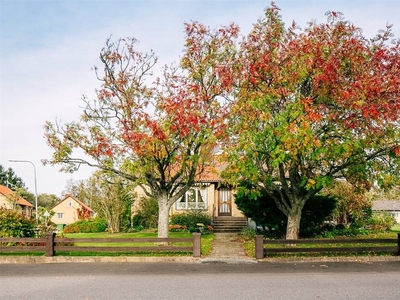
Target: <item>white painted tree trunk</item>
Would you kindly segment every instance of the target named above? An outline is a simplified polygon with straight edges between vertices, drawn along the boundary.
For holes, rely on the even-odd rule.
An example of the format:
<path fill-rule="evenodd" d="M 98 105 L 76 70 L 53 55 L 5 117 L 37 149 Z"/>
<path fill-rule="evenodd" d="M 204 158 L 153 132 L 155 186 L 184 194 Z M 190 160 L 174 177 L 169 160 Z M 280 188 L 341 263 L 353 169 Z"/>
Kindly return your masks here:
<path fill-rule="evenodd" d="M 161 196 L 158 200 L 159 207 L 158 224 L 158 237 L 161 238 L 167 238 L 169 233 L 169 212 L 170 206 L 168 202 L 168 200 L 166 196 Z"/>

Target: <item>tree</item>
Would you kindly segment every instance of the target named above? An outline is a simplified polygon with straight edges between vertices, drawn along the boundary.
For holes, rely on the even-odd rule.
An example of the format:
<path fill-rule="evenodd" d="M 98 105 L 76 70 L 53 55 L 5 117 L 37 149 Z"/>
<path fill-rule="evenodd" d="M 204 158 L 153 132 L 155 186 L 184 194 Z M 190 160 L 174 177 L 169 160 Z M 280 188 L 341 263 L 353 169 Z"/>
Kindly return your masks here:
<path fill-rule="evenodd" d="M 49 194 L 43 193 L 38 195 L 38 207 L 42 207 L 46 209 L 47 210 L 51 210 L 55 204 L 59 202 L 60 200 L 56 195 L 52 194 Z"/>
<path fill-rule="evenodd" d="M 263 190 L 256 190 L 251 185 L 245 184 L 240 184 L 235 195 L 235 202 L 237 206 L 244 214 L 266 230 L 266 236 L 277 238 L 281 238 L 285 235 L 287 223 L 287 218 L 282 211 L 278 209 L 273 198 Z M 313 195 L 306 203 L 302 211 L 302 216 L 299 231 L 301 236 L 312 236 L 321 232 L 322 226 L 335 209 L 337 201 L 332 195 Z"/>
<path fill-rule="evenodd" d="M 329 187 L 323 189 L 322 193 L 326 195 L 331 195 L 337 199 L 337 204 L 335 210 L 332 215 L 335 221 L 340 224 L 348 224 L 350 220 L 356 221 L 364 225 L 368 218 L 371 211 L 372 205 L 371 199 L 366 195 L 365 191 L 357 188 L 349 183 L 345 181 L 336 181 Z"/>
<path fill-rule="evenodd" d="M 217 135 L 220 131 L 224 115 L 223 104 L 220 99 L 224 96 L 214 67 L 225 54 L 226 49 L 209 45 L 206 52 L 193 46 L 193 35 L 198 29 L 196 24 L 186 24 L 187 43 L 181 66 L 164 67 L 160 78 L 154 78 L 152 72 L 157 61 L 155 54 L 138 52 L 135 48 L 137 39 L 121 39 L 116 42 L 107 41 L 100 54 L 100 58 L 104 72 L 95 69 L 98 78 L 101 82 L 101 87 L 96 92 L 97 98 L 92 101 L 84 97 L 85 109 L 80 121 L 64 124 L 47 122 L 45 126 L 45 134 L 48 144 L 54 151 L 52 158 L 44 163 L 61 164 L 64 171 L 75 171 L 82 163 L 122 177 L 140 186 L 146 195 L 157 200 L 159 205 L 158 237 L 168 237 L 169 210 L 172 204 L 183 196 L 201 174 L 211 158 Z M 228 36 L 216 31 L 212 37 L 217 40 L 229 40 Z M 75 157 L 73 150 L 80 149 L 87 156 Z M 220 42 L 216 46 L 225 44 Z"/>
<path fill-rule="evenodd" d="M 28 191 L 22 179 L 15 174 L 14 170 L 10 168 L 6 169 L 1 165 L 0 166 L 0 185 L 3 185 L 8 187 L 15 192 L 16 192 L 20 195 L 19 196 L 23 198 L 31 203 L 34 203 L 34 199 L 35 199 L 34 195 Z"/>
<path fill-rule="evenodd" d="M 95 196 L 94 192 L 93 194 L 94 189 L 93 184 L 94 186 L 94 181 L 92 180 L 93 176 L 90 177 L 90 178 L 86 180 L 82 180 L 74 181 L 72 179 L 67 181 L 66 187 L 64 191 L 63 190 L 63 194 L 69 194 L 77 198 L 90 207 L 92 206 L 92 201 Z"/>
<path fill-rule="evenodd" d="M 108 228 L 111 233 L 120 232 L 121 227 L 127 228 L 131 226 L 131 211 L 135 196 L 132 183 L 112 173 L 108 173 L 98 170 L 92 174 L 90 178 L 86 180 L 72 181 L 73 180 L 68 181 L 65 192 L 77 198 L 86 204 L 94 210 L 99 218 L 103 219 L 107 222 Z M 80 209 L 77 211 L 79 220 L 87 220 L 89 216 L 89 212 L 84 209 Z"/>
<path fill-rule="evenodd" d="M 26 189 L 25 185 L 21 178 L 16 176 L 15 172 L 11 168 L 5 169 L 1 164 L 0 167 L 0 185 L 6 186 L 13 190 L 20 188 Z"/>
<path fill-rule="evenodd" d="M 344 178 L 359 187 L 370 187 L 373 182 L 389 186 L 399 180 L 400 142 L 400 40 L 389 41 L 392 36 L 390 24 L 375 37 L 369 40 L 362 35 L 362 30 L 344 19 L 339 12 L 327 12 L 327 23 L 317 24 L 311 21 L 303 31 L 294 23 L 286 29 L 278 9 L 273 3 L 265 12 L 265 17 L 257 22 L 248 36 L 242 40 L 236 54 L 228 63 L 233 65 L 234 74 L 224 74 L 234 88 L 235 98 L 231 106 L 228 135 L 230 144 L 226 147 L 227 155 L 230 164 L 225 175 L 232 183 L 244 180 L 251 182 L 271 197 L 287 218 L 286 239 L 297 239 L 300 222 L 305 203 L 323 188 L 331 185 L 335 178 Z"/>
<path fill-rule="evenodd" d="M 119 232 L 122 224 L 126 227 L 131 224 L 131 216 L 132 206 L 136 195 L 133 191 L 131 184 L 122 178 L 113 174 L 109 174 L 99 171 L 94 173 L 90 181 L 92 190 L 93 188 L 92 208 L 97 212 L 99 217 L 103 218 L 107 221 L 108 229 L 111 233 Z"/>

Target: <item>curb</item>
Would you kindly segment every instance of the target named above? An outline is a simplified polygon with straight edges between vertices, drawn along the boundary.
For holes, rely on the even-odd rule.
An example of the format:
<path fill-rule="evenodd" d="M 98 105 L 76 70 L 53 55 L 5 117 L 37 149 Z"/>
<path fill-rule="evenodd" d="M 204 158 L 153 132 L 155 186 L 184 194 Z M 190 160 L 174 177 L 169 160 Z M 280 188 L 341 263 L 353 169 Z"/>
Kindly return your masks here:
<path fill-rule="evenodd" d="M 258 262 L 258 261 L 254 259 L 244 258 L 223 258 L 207 257 L 209 258 L 204 258 L 200 260 L 199 259 L 199 263 L 215 263 L 234 264 L 257 264 Z"/>
<path fill-rule="evenodd" d="M 51 263 L 155 263 L 166 262 L 189 263 L 195 263 L 199 261 L 199 258 L 187 257 L 138 257 L 120 256 L 116 257 L 98 256 L 84 256 L 80 257 L 62 256 L 49 257 L 39 256 L 9 256 L 1 257 L 0 255 L 0 264 L 33 264 L 37 263 L 42 264 Z"/>
<path fill-rule="evenodd" d="M 270 258 L 258 259 L 246 258 L 206 257 L 202 258 L 184 257 L 139 257 L 121 256 L 117 257 L 97 256 L 84 256 L 80 257 L 62 256 L 49 257 L 41 256 L 0 256 L 0 264 L 37 264 L 73 263 L 165 263 L 210 263 L 239 264 L 273 263 L 299 263 L 322 262 L 357 262 L 362 263 L 386 261 L 400 261 L 400 256 L 364 257 L 330 257 L 278 258 Z"/>
<path fill-rule="evenodd" d="M 320 262 L 358 262 L 363 263 L 372 262 L 395 261 L 400 261 L 400 256 L 361 256 L 357 257 L 356 256 L 352 257 L 315 257 L 293 258 L 265 258 L 256 260 L 260 263 L 299 263 Z"/>

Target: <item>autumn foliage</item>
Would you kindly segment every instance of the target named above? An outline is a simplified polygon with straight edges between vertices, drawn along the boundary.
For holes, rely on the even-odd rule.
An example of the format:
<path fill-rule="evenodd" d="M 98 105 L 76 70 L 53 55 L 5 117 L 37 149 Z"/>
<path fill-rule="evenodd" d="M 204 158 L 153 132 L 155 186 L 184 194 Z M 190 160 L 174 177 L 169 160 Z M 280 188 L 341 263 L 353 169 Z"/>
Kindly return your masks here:
<path fill-rule="evenodd" d="M 363 36 L 362 30 L 343 18 L 343 14 L 336 12 L 327 12 L 327 23 L 318 24 L 312 21 L 303 30 L 294 22 L 286 28 L 279 14 L 279 8 L 272 4 L 265 12 L 265 17 L 257 22 L 251 32 L 238 43 L 237 52 L 230 63 L 235 66 L 236 74 L 232 81 L 234 100 L 231 107 L 226 147 L 230 166 L 225 175 L 232 183 L 245 180 L 254 184 L 274 199 L 278 207 L 288 217 L 287 238 L 297 238 L 301 215 L 304 204 L 324 187 L 331 185 L 335 178 L 342 178 L 359 187 L 368 188 L 376 182 L 389 186 L 399 180 L 400 110 L 400 40 L 392 40 L 391 26 L 387 26 L 372 41 Z"/>
<path fill-rule="evenodd" d="M 250 33 L 241 36 L 238 25 L 233 24 L 214 30 L 197 22 L 185 24 L 185 49 L 179 65 L 166 67 L 155 76 L 153 72 L 158 59 L 153 52 L 145 53 L 136 51 L 136 39 L 122 39 L 115 42 L 108 41 L 100 54 L 102 72 L 96 68 L 96 73 L 101 83 L 94 100 L 84 99 L 86 107 L 80 121 L 64 124 L 46 122 L 45 129 L 46 140 L 55 153 L 49 163 L 62 164 L 65 171 L 74 170 L 80 163 L 94 166 L 121 176 L 138 184 L 148 197 L 157 199 L 159 206 L 159 236 L 168 236 L 168 214 L 170 206 L 186 192 L 212 160 L 213 149 L 218 142 L 225 151 L 224 160 L 230 163 L 224 176 L 232 185 L 244 180 L 261 189 L 273 198 L 277 206 L 288 218 L 287 238 L 297 238 L 302 211 L 306 202 L 323 188 L 332 184 L 335 178 L 342 178 L 359 187 L 367 188 L 376 182 L 388 186 L 395 184 L 399 177 L 400 145 L 400 40 L 392 40 L 391 26 L 387 25 L 374 39 L 367 39 L 360 28 L 345 20 L 340 12 L 328 12 L 326 23 L 309 22 L 303 29 L 294 22 L 287 28 L 281 18 L 278 7 L 273 3 L 265 11 L 265 16 L 256 22 Z M 87 158 L 75 157 L 72 152 L 77 148 L 83 150 Z"/>
<path fill-rule="evenodd" d="M 98 168 L 129 180 L 140 187 L 147 197 L 155 199 L 159 202 L 159 237 L 168 236 L 168 215 L 170 206 L 188 190 L 210 162 L 218 137 L 223 132 L 226 109 L 225 93 L 214 70 L 223 57 L 225 50 L 218 48 L 219 43 L 212 47 L 205 45 L 191 45 L 195 40 L 194 35 L 197 30 L 202 30 L 195 24 L 186 27 L 187 37 L 187 50 L 180 66 L 171 65 L 160 70 L 155 69 L 157 58 L 153 52 L 143 53 L 136 50 L 137 40 L 130 38 L 114 41 L 108 40 L 100 55 L 102 69 L 94 68 L 101 85 L 94 100 L 84 97 L 85 108 L 79 122 L 73 122 L 65 124 L 46 122 L 45 127 L 45 134 L 48 144 L 54 151 L 53 157 L 44 163 L 61 164 L 62 170 L 68 172 L 76 170 L 83 164 Z M 228 39 L 217 32 L 213 37 L 217 39 Z M 77 148 L 85 155 L 75 156 Z"/>

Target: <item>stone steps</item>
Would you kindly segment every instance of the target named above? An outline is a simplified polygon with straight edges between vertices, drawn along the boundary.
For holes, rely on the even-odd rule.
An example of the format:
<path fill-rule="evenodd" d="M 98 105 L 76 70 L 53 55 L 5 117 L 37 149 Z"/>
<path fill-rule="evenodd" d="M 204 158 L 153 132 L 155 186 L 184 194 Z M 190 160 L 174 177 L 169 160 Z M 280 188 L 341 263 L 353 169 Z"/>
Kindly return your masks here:
<path fill-rule="evenodd" d="M 235 233 L 240 232 L 243 228 L 247 226 L 247 222 L 246 218 L 242 217 L 215 217 L 213 221 L 214 223 L 213 227 L 215 233 Z"/>

